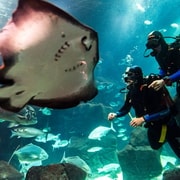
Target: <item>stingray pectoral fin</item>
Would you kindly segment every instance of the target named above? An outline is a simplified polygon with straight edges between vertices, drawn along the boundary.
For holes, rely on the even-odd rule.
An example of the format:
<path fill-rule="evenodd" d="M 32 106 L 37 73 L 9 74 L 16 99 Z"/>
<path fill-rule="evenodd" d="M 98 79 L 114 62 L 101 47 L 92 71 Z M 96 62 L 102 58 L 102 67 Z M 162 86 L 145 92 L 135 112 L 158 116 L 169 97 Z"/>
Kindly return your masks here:
<path fill-rule="evenodd" d="M 16 88 L 13 87 L 15 86 L 11 86 L 9 87 L 5 87 L 1 89 L 1 99 L 0 101 L 3 101 L 3 108 L 7 109 L 11 111 L 18 111 L 23 108 L 26 103 L 27 105 L 27 102 L 31 100 L 32 97 L 33 99 L 34 94 L 29 94 L 31 93 L 27 91 L 22 89 Z"/>

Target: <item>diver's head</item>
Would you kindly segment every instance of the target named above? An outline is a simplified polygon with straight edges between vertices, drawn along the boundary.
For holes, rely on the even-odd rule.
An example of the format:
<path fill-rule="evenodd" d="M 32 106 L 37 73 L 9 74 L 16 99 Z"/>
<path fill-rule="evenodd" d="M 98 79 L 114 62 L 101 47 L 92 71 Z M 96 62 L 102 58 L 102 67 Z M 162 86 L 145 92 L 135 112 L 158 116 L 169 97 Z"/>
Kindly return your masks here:
<path fill-rule="evenodd" d="M 152 32 L 148 34 L 147 42 L 146 45 L 147 49 L 154 49 L 158 47 L 159 45 L 163 45 L 166 44 L 166 43 L 162 34 L 158 31 L 152 31 Z"/>
<path fill-rule="evenodd" d="M 136 86 L 141 85 L 141 84 L 143 81 L 143 76 L 142 69 L 140 67 L 136 66 L 131 66 L 133 67 L 127 67 L 127 68 L 124 74 L 123 75 L 124 80 L 127 85 L 128 90 L 129 89 Z"/>
<path fill-rule="evenodd" d="M 160 41 L 163 37 L 161 33 L 158 31 L 154 31 L 150 33 L 149 32 L 146 45 L 147 49 L 152 49 L 156 48 L 160 45 Z"/>
<path fill-rule="evenodd" d="M 154 56 L 158 53 L 161 52 L 162 49 L 167 45 L 162 34 L 160 33 L 162 32 L 156 31 L 152 31 L 152 32 L 148 34 L 146 46 L 146 49 L 144 53 L 144 57 L 149 57 L 149 55 Z M 147 50 L 149 49 L 150 49 L 154 50 L 148 55 L 145 55 Z"/>

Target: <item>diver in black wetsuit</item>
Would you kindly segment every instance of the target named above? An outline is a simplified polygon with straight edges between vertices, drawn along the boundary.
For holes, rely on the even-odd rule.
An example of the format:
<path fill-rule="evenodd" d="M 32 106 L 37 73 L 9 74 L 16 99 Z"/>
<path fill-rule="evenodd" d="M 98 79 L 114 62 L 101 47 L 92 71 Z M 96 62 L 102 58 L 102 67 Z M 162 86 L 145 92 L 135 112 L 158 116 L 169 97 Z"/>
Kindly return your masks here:
<path fill-rule="evenodd" d="M 148 49 L 152 49 L 152 52 L 148 55 L 144 55 L 145 57 L 149 57 L 149 55 L 153 56 L 156 60 L 160 67 L 160 71 L 159 74 L 162 78 L 159 80 L 154 81 L 149 87 L 151 87 L 155 89 L 155 90 L 159 90 L 161 88 L 165 85 L 170 86 L 175 82 L 176 82 L 176 93 L 177 91 L 175 98 L 174 98 L 177 110 L 179 111 L 176 117 L 177 122 L 180 127 L 180 36 L 175 37 L 168 37 L 176 39 L 173 43 L 169 44 L 166 43 L 162 34 L 158 31 L 152 31 L 148 36 L 146 46 L 145 54 Z"/>
<path fill-rule="evenodd" d="M 130 125 L 134 127 L 144 125 L 144 127 L 148 128 L 148 139 L 150 144 L 153 149 L 158 149 L 167 141 L 177 156 L 180 157 L 180 141 L 179 143 L 180 135 L 180 129 L 177 125 L 175 120 L 174 120 L 173 116 L 176 112 L 173 102 L 166 88 L 164 87 L 159 90 L 160 91 L 156 91 L 152 88 L 147 87 L 154 81 L 160 78 L 159 76 L 153 74 L 143 79 L 143 74 L 141 68 L 137 66 L 134 66 L 127 69 L 124 75 L 124 79 L 127 84 L 128 91 L 126 97 L 125 103 L 119 111 L 115 113 L 108 113 L 108 120 L 111 121 L 115 118 L 124 116 L 130 112 L 131 107 L 133 107 L 135 111 L 136 118 L 131 118 Z"/>

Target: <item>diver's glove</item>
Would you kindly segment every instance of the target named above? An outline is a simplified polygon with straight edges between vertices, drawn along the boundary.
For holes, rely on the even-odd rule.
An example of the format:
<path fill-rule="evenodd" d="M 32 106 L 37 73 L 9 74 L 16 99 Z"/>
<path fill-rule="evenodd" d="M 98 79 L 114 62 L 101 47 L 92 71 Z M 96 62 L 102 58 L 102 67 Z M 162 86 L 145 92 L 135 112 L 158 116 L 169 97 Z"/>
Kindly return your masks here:
<path fill-rule="evenodd" d="M 117 114 L 115 113 L 109 113 L 108 115 L 108 119 L 109 121 L 113 121 L 113 119 L 117 117 Z"/>

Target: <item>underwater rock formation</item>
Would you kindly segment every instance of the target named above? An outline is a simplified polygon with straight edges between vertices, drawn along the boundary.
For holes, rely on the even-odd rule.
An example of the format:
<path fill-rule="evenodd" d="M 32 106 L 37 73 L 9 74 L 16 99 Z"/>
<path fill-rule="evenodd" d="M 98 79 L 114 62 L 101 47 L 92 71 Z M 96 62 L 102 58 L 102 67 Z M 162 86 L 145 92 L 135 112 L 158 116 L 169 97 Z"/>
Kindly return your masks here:
<path fill-rule="evenodd" d="M 139 127 L 134 130 L 131 135 L 129 144 L 126 145 L 124 149 L 119 152 L 118 156 L 120 164 L 123 174 L 123 180 L 135 179 L 139 179 L 148 180 L 161 174 L 162 170 L 162 167 L 160 159 L 160 151 L 158 150 L 154 150 L 150 147 L 148 142 L 147 137 L 146 129 Z"/>
<path fill-rule="evenodd" d="M 26 175 L 26 179 L 24 180 L 40 180 L 38 179 L 45 180 L 53 180 L 57 179 L 64 180 L 85 180 L 86 178 L 86 172 L 79 168 L 74 165 L 66 163 L 62 163 L 64 164 L 55 164 L 44 166 L 31 167 L 28 171 Z"/>
<path fill-rule="evenodd" d="M 165 171 L 163 174 L 163 180 L 179 180 L 180 178 L 180 168 L 175 168 L 177 169 L 169 170 Z"/>

